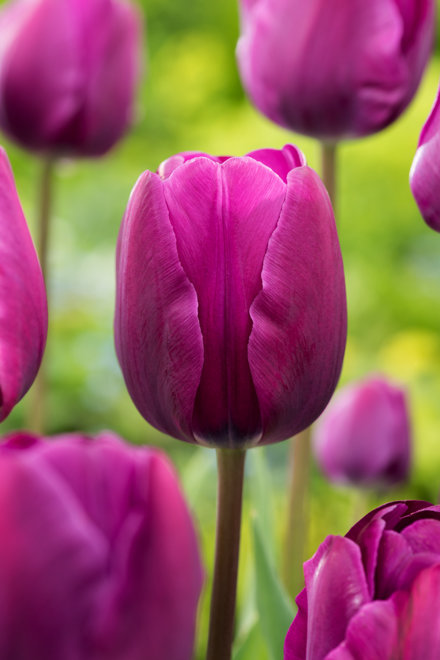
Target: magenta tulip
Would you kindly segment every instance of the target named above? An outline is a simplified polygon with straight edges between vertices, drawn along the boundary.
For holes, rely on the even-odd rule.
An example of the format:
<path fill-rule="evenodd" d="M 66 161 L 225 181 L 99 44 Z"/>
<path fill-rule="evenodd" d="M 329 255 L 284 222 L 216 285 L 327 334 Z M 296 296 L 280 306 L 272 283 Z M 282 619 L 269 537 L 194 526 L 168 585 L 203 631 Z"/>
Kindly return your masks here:
<path fill-rule="evenodd" d="M 133 190 L 120 231 L 117 260 L 116 349 L 129 392 L 142 415 L 156 428 L 179 439 L 219 447 L 244 447 L 283 440 L 307 427 L 322 412 L 336 385 L 342 364 L 346 335 L 346 304 L 343 268 L 331 205 L 323 184 L 295 147 L 287 146 L 282 151 L 260 150 L 239 158 L 217 158 L 203 154 L 189 153 L 173 156 L 159 167 L 159 174 L 144 172 Z"/>
<path fill-rule="evenodd" d="M 423 218 L 432 229 L 440 232 L 440 161 L 439 157 L 440 143 L 440 90 L 438 91 L 435 103 L 421 133 L 418 146 L 410 174 L 410 186 Z"/>
<path fill-rule="evenodd" d="M 5 5 L 0 16 L 0 38 L 2 45 L 0 60 L 0 127 L 12 138 L 28 149 L 60 154 L 88 156 L 100 155 L 110 149 L 121 136 L 131 121 L 134 92 L 138 75 L 140 56 L 140 19 L 135 7 L 121 0 L 23 0 Z"/>
<path fill-rule="evenodd" d="M 323 542 L 314 556 L 304 564 L 305 588 L 297 597 L 298 613 L 287 635 L 284 660 L 438 660 L 440 654 L 440 506 L 418 501 L 407 501 L 386 504 L 371 512 L 355 525 L 345 537 L 330 536 Z"/>
<path fill-rule="evenodd" d="M 0 421 L 4 420 L 33 383 L 40 365 L 45 347 L 47 332 L 47 307 L 46 294 L 42 275 L 38 260 L 16 191 L 13 175 L 6 153 L 0 147 L 0 343 Z"/>
<path fill-rule="evenodd" d="M 40 660 L 191 660 L 196 610 L 202 582 L 201 566 L 193 525 L 173 470 L 164 455 L 155 450 L 129 447 L 107 431 L 94 439 L 74 434 L 44 440 L 21 434 L 13 435 L 0 446 L 0 543 L 0 657 L 5 659 Z"/>
<path fill-rule="evenodd" d="M 337 393 L 323 414 L 315 428 L 314 437 L 314 447 L 317 460 L 324 473 L 331 481 L 367 487 L 389 487 L 407 480 L 410 466 L 410 429 L 409 414 L 404 391 L 400 388 L 379 377 L 371 377 L 360 383 L 347 386 Z"/>
<path fill-rule="evenodd" d="M 341 0 L 331 2 L 324 0 L 241 0 L 242 33 L 237 50 L 238 62 L 244 87 L 257 108 L 271 120 L 292 130 L 325 140 L 336 141 L 342 138 L 364 136 L 379 131 L 396 119 L 410 102 L 418 86 L 433 45 L 435 0 Z"/>

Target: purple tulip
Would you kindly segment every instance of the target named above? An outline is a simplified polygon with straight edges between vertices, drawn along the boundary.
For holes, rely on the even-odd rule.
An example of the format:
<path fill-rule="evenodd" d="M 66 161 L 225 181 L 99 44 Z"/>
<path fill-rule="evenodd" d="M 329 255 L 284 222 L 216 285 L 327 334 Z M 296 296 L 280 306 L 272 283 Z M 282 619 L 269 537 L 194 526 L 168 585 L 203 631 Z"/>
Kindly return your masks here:
<path fill-rule="evenodd" d="M 217 158 L 203 154 L 189 153 L 173 156 L 161 165 L 158 173 L 144 172 L 133 190 L 120 231 L 117 259 L 116 349 L 129 392 L 142 415 L 155 427 L 177 438 L 191 442 L 224 447 L 242 447 L 284 440 L 309 425 L 322 411 L 336 386 L 342 363 L 346 337 L 346 304 L 343 268 L 331 204 L 323 184 L 295 147 L 287 146 L 281 151 L 265 149 L 240 158 Z"/>
<path fill-rule="evenodd" d="M 427 224 L 433 229 L 440 232 L 440 162 L 439 158 L 440 142 L 440 88 L 434 105 L 421 133 L 418 146 L 410 173 L 410 186 L 421 213 Z"/>
<path fill-rule="evenodd" d="M 386 504 L 371 512 L 357 523 L 345 537 L 329 536 L 321 545 L 314 556 L 304 564 L 305 588 L 297 597 L 298 613 L 287 635 L 284 660 L 437 660 L 440 656 L 440 506 L 418 501 L 407 501 Z"/>
<path fill-rule="evenodd" d="M 292 130 L 326 140 L 336 141 L 342 138 L 363 136 L 379 131 L 396 119 L 410 102 L 418 86 L 433 44 L 435 0 L 340 0 L 333 2 L 321 0 L 241 0 L 242 34 L 237 47 L 238 62 L 244 87 L 257 108 L 273 121 Z"/>
<path fill-rule="evenodd" d="M 135 8 L 122 0 L 22 0 L 6 4 L 0 15 L 0 40 L 2 44 L 0 59 L 0 126 L 10 137 L 29 149 L 61 154 L 88 156 L 100 155 L 110 149 L 121 136 L 130 122 L 140 57 L 140 19 Z"/>
<path fill-rule="evenodd" d="M 45 346 L 47 333 L 47 302 L 43 278 L 38 260 L 16 191 L 13 175 L 6 153 L 0 147 L 0 339 L 0 421 L 4 420 L 33 383 L 41 362 Z"/>
<path fill-rule="evenodd" d="M 13 435 L 0 446 L 0 616 L 0 658 L 29 660 L 191 660 L 196 610 L 202 582 L 202 572 L 193 525 L 173 470 L 164 455 L 155 450 L 129 447 L 107 431 L 94 439 L 76 434 L 66 435 L 47 441 L 21 434 Z"/>
<path fill-rule="evenodd" d="M 407 479 L 410 466 L 410 423 L 404 390 L 379 377 L 370 377 L 363 382 L 345 387 L 337 393 L 317 424 L 314 435 L 314 447 L 317 460 L 324 473 L 331 481 L 369 487 L 384 487 L 394 485 Z"/>

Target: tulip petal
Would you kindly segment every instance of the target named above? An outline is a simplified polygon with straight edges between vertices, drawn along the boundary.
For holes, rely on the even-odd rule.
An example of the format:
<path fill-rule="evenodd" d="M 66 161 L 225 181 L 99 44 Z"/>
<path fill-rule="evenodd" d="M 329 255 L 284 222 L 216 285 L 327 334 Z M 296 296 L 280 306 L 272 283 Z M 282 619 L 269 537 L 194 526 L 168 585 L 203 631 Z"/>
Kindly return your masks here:
<path fill-rule="evenodd" d="M 249 310 L 253 323 L 248 349 L 249 362 L 262 416 L 265 442 L 280 441 L 306 428 L 322 412 L 334 390 L 341 370 L 346 338 L 346 310 L 345 287 L 342 260 L 331 205 L 326 191 L 318 176 L 308 167 L 295 168 L 289 173 L 286 200 L 276 229 L 270 239 L 262 270 L 263 287 Z"/>
<path fill-rule="evenodd" d="M 415 580 L 408 596 L 403 596 L 402 592 L 396 594 L 393 598 L 399 619 L 398 642 L 391 657 L 401 657 L 398 653 L 404 653 L 405 660 L 438 660 L 440 653 L 440 563 L 421 572 Z"/>
<path fill-rule="evenodd" d="M 11 452 L 0 461 L 0 533 L 2 540 L 0 547 L 0 657 L 5 658 L 31 658 L 35 660 L 82 660 L 89 655 L 87 634 L 89 622 L 93 617 L 101 584 L 105 575 L 108 548 L 103 537 L 90 521 L 56 473 L 42 469 L 41 462 L 33 448 L 24 459 Z"/>
<path fill-rule="evenodd" d="M 111 433 L 104 433 L 94 439 L 72 434 L 57 437 L 57 441 L 40 448 L 40 457 L 68 483 L 84 510 L 109 543 L 109 555 L 111 559 L 100 596 L 99 615 L 91 635 L 95 650 L 92 660 L 142 660 L 147 657 L 151 660 L 188 660 L 192 652 L 197 604 L 202 584 L 202 572 L 194 529 L 175 474 L 161 453 L 126 447 Z"/>
<path fill-rule="evenodd" d="M 389 598 L 396 589 L 400 588 L 400 579 L 403 571 L 406 567 L 413 554 L 411 549 L 408 543 L 402 535 L 392 530 L 386 530 L 383 534 L 378 554 L 376 577 L 376 598 L 383 599 Z"/>
<path fill-rule="evenodd" d="M 9 133 L 25 145 L 40 149 L 52 142 L 66 123 L 72 121 L 80 109 L 81 99 L 82 74 L 77 45 L 76 23 L 72 14 L 72 3 L 65 0 L 43 0 L 39 2 L 21 3 L 21 10 L 4 16 L 2 29 L 7 29 L 11 36 L 10 47 L 5 49 L 0 65 L 0 113 L 2 124 Z"/>
<path fill-rule="evenodd" d="M 440 197 L 438 193 L 440 185 L 440 162 L 438 157 L 440 146 L 440 89 L 439 89 L 434 105 L 421 133 L 418 148 L 410 172 L 410 187 L 425 222 L 434 230 L 440 231 Z"/>
<path fill-rule="evenodd" d="M 286 187 L 274 172 L 251 158 L 229 158 L 221 165 L 208 158 L 195 158 L 176 168 L 164 182 L 166 200 L 176 237 L 180 260 L 187 275 L 197 291 L 200 323 L 204 342 L 204 364 L 193 416 L 194 432 L 201 442 L 238 446 L 258 441 L 261 433 L 261 423 L 258 403 L 248 363 L 247 347 L 251 326 L 249 308 L 261 287 L 261 270 L 269 239 L 276 226 L 284 200 Z"/>
<path fill-rule="evenodd" d="M 347 627 L 352 618 L 364 604 L 370 601 L 369 590 L 366 582 L 359 548 L 351 541 L 343 537 L 329 536 L 321 545 L 313 558 L 304 564 L 304 573 L 307 592 L 308 618 L 307 643 L 307 660 L 322 660 L 327 654 L 344 640 Z"/>
<path fill-rule="evenodd" d="M 179 439 L 193 440 L 191 421 L 197 389 L 199 385 L 203 362 L 203 344 L 197 312 L 198 302 L 194 288 L 183 269 L 177 252 L 175 236 L 170 222 L 160 178 L 156 174 L 146 173 L 140 177 L 133 191 L 120 232 L 117 256 L 117 294 L 115 320 L 115 341 L 117 353 L 129 392 L 141 414 L 157 428 Z"/>
<path fill-rule="evenodd" d="M 304 588 L 299 594 L 295 600 L 298 607 L 298 611 L 292 624 L 289 629 L 285 640 L 284 651 L 284 660 L 305 660 L 307 651 L 307 615 L 308 611 L 307 602 L 307 592 Z"/>
<path fill-rule="evenodd" d="M 16 191 L 12 172 L 5 152 L 0 148 L 0 342 L 0 421 L 6 418 L 15 404 L 22 398 L 31 385 L 37 373 L 43 355 L 47 332 L 47 302 L 42 274 Z"/>
<path fill-rule="evenodd" d="M 110 0 L 88 0 L 82 4 L 81 18 L 78 22 L 78 37 L 83 55 L 81 62 L 83 68 L 83 107 L 74 123 L 66 127 L 66 132 L 58 137 L 59 142 L 65 142 L 67 147 L 71 143 L 84 146 L 81 153 L 91 155 L 100 155 L 106 152 L 122 135 L 131 119 L 134 91 L 139 74 L 138 57 L 141 37 L 140 33 L 141 17 L 132 5 Z"/>
<path fill-rule="evenodd" d="M 307 165 L 306 164 L 306 160 L 303 153 L 296 147 L 288 144 L 284 146 L 281 150 L 275 149 L 262 149 L 251 152 L 246 155 L 268 166 L 271 170 L 275 172 L 287 183 L 287 176 L 291 169 Z"/>
<path fill-rule="evenodd" d="M 372 603 L 368 603 L 357 612 L 348 625 L 345 641 L 326 656 L 326 660 L 356 660 L 360 659 L 371 660 L 389 660 L 396 657 L 393 653 L 395 649 L 397 640 L 397 621 L 395 609 L 391 601 L 377 601 Z"/>

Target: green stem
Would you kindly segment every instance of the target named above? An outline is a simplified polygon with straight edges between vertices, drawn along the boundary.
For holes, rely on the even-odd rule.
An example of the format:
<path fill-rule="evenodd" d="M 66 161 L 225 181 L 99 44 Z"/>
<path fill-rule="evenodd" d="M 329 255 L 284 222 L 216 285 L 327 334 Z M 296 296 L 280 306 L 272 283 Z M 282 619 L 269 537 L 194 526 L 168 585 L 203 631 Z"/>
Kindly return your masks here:
<path fill-rule="evenodd" d="M 322 179 L 327 189 L 335 214 L 336 212 L 336 157 L 337 143 L 321 142 L 321 161 L 322 169 L 321 171 Z"/>
<path fill-rule="evenodd" d="M 284 585 L 293 599 L 303 587 L 303 566 L 308 528 L 308 494 L 311 451 L 310 444 L 311 426 L 290 440 L 289 475 L 287 525 L 286 538 L 284 546 L 283 569 Z"/>
<path fill-rule="evenodd" d="M 37 245 L 37 250 L 46 287 L 47 294 L 49 294 L 49 273 L 48 262 L 50 234 L 51 207 L 52 203 L 53 173 L 56 159 L 49 155 L 43 159 L 41 174 L 39 193 L 39 215 Z M 30 394 L 30 410 L 28 422 L 28 427 L 35 432 L 40 434 L 44 432 L 44 427 L 47 385 L 46 380 L 47 377 L 46 372 L 47 363 L 44 357 L 38 375 L 35 381 Z"/>
<path fill-rule="evenodd" d="M 218 476 L 218 499 L 215 562 L 211 605 L 207 660 L 230 660 L 231 656 L 233 637 L 239 554 L 245 452 L 241 450 L 218 449 L 217 454 Z"/>

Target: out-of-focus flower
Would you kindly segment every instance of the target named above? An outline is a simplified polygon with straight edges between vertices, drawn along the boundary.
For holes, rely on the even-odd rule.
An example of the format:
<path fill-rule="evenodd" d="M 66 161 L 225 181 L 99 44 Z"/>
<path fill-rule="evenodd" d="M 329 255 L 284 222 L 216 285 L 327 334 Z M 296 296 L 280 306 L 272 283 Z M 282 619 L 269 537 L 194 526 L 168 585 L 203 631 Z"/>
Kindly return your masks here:
<path fill-rule="evenodd" d="M 242 34 L 237 47 L 238 62 L 244 86 L 254 104 L 271 120 L 292 130 L 326 140 L 363 136 L 379 131 L 396 119 L 410 102 L 418 86 L 433 44 L 435 0 L 340 0 L 333 2 L 320 0 L 241 0 Z"/>
<path fill-rule="evenodd" d="M 417 501 L 388 503 L 364 516 L 344 537 L 330 536 L 321 544 L 313 558 L 304 564 L 305 588 L 297 597 L 298 613 L 287 635 L 284 660 L 357 660 L 437 660 L 440 656 L 440 507 Z"/>
<path fill-rule="evenodd" d="M 281 151 L 265 149 L 240 158 L 217 158 L 203 154 L 189 153 L 173 156 L 161 165 L 158 173 L 144 172 L 133 190 L 120 231 L 117 259 L 117 292 L 115 326 L 117 352 L 129 392 L 142 415 L 157 428 L 181 440 L 222 447 L 242 447 L 284 440 L 311 424 L 326 405 L 336 385 L 341 368 L 346 338 L 346 304 L 343 268 L 331 204 L 323 184 L 295 147 L 287 146 Z"/>
<path fill-rule="evenodd" d="M 0 636 L 0 657 L 29 660 L 191 660 L 196 610 L 202 582 L 202 572 L 193 525 L 173 470 L 164 455 L 155 450 L 131 448 L 107 431 L 94 438 L 71 434 L 47 441 L 19 433 L 11 436 L 0 447 L 0 582 L 2 586 Z"/>
<path fill-rule="evenodd" d="M 7 417 L 15 405 L 25 394 L 35 379 L 43 355 L 47 333 L 47 303 L 44 282 L 38 260 L 16 191 L 13 175 L 6 153 L 0 147 L 0 422 Z"/>
<path fill-rule="evenodd" d="M 385 487 L 394 485 L 407 479 L 410 466 L 410 424 L 405 394 L 403 390 L 380 377 L 371 377 L 355 385 L 349 385 L 338 392 L 325 411 L 316 426 L 314 434 L 314 449 L 317 460 L 324 473 L 332 481 L 370 487 Z"/>
<path fill-rule="evenodd" d="M 439 89 L 434 105 L 421 133 L 418 146 L 410 173 L 410 186 L 423 218 L 432 229 L 440 232 L 440 104 L 440 91 Z"/>
<path fill-rule="evenodd" d="M 129 447 L 107 431 L 93 439 L 72 433 L 46 441 L 22 434 L 13 435 L 0 446 L 0 566 L 0 657 L 26 660 L 191 660 L 196 610 L 202 580 L 201 566 L 193 525 L 173 470 L 164 455 L 154 450 Z"/>
<path fill-rule="evenodd" d="M 134 94 L 140 62 L 140 18 L 134 6 L 122 0 L 15 0 L 3 6 L 0 18 L 0 127 L 11 137 L 28 149 L 60 154 L 88 156 L 101 155 L 113 146 L 126 129 L 131 119 Z"/>

